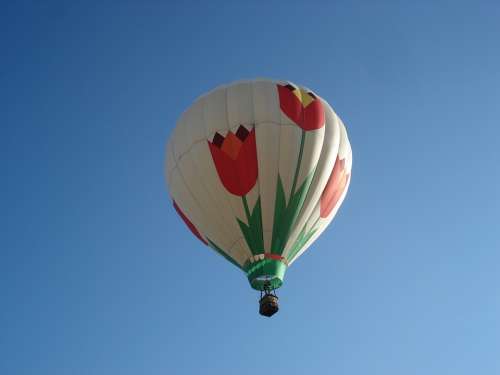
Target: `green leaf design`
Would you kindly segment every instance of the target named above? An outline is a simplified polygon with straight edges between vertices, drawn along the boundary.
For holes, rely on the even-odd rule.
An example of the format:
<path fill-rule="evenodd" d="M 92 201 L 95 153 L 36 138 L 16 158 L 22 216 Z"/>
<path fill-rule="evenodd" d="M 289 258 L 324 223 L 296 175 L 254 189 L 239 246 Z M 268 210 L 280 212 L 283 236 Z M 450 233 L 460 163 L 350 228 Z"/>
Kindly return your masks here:
<path fill-rule="evenodd" d="M 263 235 L 261 209 L 260 197 L 259 197 L 249 217 L 247 213 L 248 224 L 244 223 L 244 222 L 237 218 L 238 223 L 249 248 L 252 252 L 253 255 L 259 254 L 264 252 Z M 246 203 L 245 199 L 243 202 Z"/>
<path fill-rule="evenodd" d="M 209 245 L 209 246 L 219 254 L 222 256 L 231 263 L 242 270 L 244 269 L 230 256 L 222 249 L 212 241 L 211 240 L 207 238 Z"/>
<path fill-rule="evenodd" d="M 306 225 L 304 225 L 304 226 L 299 234 L 299 235 L 293 245 L 286 259 L 290 262 L 315 233 L 317 230 L 317 228 L 311 228 L 306 234 Z"/>
<path fill-rule="evenodd" d="M 272 240 L 271 247 L 271 253 L 275 254 L 282 255 L 291 230 L 301 210 L 314 174 L 315 169 L 313 169 L 296 192 L 293 192 L 287 205 L 282 181 L 279 174 L 278 177 L 276 193 Z"/>

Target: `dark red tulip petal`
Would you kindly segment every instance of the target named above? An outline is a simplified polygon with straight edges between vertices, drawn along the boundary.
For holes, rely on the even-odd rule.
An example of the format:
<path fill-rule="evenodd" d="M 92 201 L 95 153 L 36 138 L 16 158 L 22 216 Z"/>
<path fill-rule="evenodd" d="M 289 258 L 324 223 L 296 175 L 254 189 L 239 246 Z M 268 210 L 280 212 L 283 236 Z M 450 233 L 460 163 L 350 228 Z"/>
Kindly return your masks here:
<path fill-rule="evenodd" d="M 241 141 L 245 141 L 245 140 L 249 134 L 249 131 L 243 126 L 241 124 L 236 133 L 236 135 Z"/>
<path fill-rule="evenodd" d="M 221 147 L 223 143 L 225 138 L 220 134 L 217 131 L 214 135 L 212 142 L 215 145 L 220 148 Z"/>

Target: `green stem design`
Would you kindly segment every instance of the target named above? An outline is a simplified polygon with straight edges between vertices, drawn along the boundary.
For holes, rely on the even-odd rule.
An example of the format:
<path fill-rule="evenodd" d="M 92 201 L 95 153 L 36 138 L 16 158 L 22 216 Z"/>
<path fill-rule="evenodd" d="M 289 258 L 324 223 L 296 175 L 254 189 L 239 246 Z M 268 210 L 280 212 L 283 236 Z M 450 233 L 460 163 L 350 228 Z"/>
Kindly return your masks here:
<path fill-rule="evenodd" d="M 278 172 L 274 214 L 273 231 L 271 245 L 271 253 L 281 255 L 288 240 L 290 232 L 301 210 L 308 192 L 311 182 L 315 172 L 315 168 L 309 172 L 304 181 L 298 187 L 298 179 L 304 152 L 306 131 L 302 129 L 300 148 L 289 200 L 287 202 L 281 177 Z"/>
<path fill-rule="evenodd" d="M 303 157 L 303 152 L 305 140 L 306 131 L 302 129 L 300 148 L 297 165 L 294 177 L 290 196 L 293 196 L 295 192 L 296 187 L 300 169 L 302 157 Z"/>
<path fill-rule="evenodd" d="M 251 220 L 251 216 L 247 200 L 246 195 L 243 195 L 242 198 L 242 200 L 244 207 L 248 225 L 250 225 Z"/>

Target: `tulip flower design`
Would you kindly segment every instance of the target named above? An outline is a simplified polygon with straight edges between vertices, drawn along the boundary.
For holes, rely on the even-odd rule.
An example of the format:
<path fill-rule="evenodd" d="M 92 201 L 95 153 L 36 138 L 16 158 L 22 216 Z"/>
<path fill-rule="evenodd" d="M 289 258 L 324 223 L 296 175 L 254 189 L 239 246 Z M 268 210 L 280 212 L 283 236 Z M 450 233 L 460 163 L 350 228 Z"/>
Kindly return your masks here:
<path fill-rule="evenodd" d="M 335 164 L 328 181 L 322 194 L 320 200 L 320 218 L 327 218 L 330 214 L 336 205 L 342 194 L 349 180 L 350 174 L 346 173 L 345 166 L 345 159 L 340 160 L 337 156 Z"/>
<path fill-rule="evenodd" d="M 206 245 L 208 245 L 207 241 L 205 240 L 199 231 L 189 219 L 182 211 L 179 207 L 175 201 L 173 201 L 173 205 L 176 211 L 193 234 L 199 239 Z"/>
<path fill-rule="evenodd" d="M 296 124 L 302 129 L 300 149 L 290 196 L 294 196 L 302 159 L 306 133 L 308 131 L 320 129 L 325 125 L 325 118 L 324 109 L 321 102 L 313 93 L 309 92 L 302 88 L 297 88 L 289 84 L 283 85 L 277 85 L 280 104 L 280 109 Z"/>
<path fill-rule="evenodd" d="M 277 85 L 280 104 L 280 107 L 284 114 L 292 120 L 296 124 L 305 131 L 315 130 L 324 126 L 325 122 L 325 118 L 323 106 L 320 100 L 312 93 L 301 88 L 297 88 L 289 84 L 285 85 Z"/>
<path fill-rule="evenodd" d="M 309 92 L 302 88 L 297 88 L 289 84 L 283 85 L 278 84 L 277 86 L 280 108 L 285 115 L 298 126 L 301 128 L 301 138 L 298 157 L 288 203 L 286 200 L 280 175 L 278 177 L 278 185 L 276 190 L 275 209 L 275 217 L 273 227 L 273 238 L 271 246 L 271 252 L 281 254 L 289 236 L 290 231 L 294 224 L 301 209 L 310 186 L 314 170 L 309 174 L 301 186 L 297 186 L 300 169 L 304 151 L 306 132 L 320 129 L 325 126 L 325 115 L 323 105 L 320 99 L 316 97 L 313 93 Z"/>
<path fill-rule="evenodd" d="M 249 132 L 244 126 L 240 126 L 235 134 L 229 131 L 225 137 L 216 132 L 212 142 L 208 141 L 210 150 L 217 172 L 222 183 L 227 190 L 231 193 L 238 196 L 244 196 L 251 190 L 256 183 L 258 174 L 258 169 L 255 134 L 255 128 Z"/>
<path fill-rule="evenodd" d="M 247 224 L 237 218 L 237 221 L 249 247 L 254 255 L 263 251 L 263 240 L 260 196 L 251 212 L 250 210 L 246 196 L 256 184 L 258 175 L 258 164 L 255 134 L 255 127 L 249 132 L 244 126 L 240 125 L 236 133 L 229 131 L 225 137 L 218 133 L 215 133 L 212 142 L 208 141 L 209 147 L 216 170 L 223 185 L 230 193 L 241 197 L 247 220 Z"/>

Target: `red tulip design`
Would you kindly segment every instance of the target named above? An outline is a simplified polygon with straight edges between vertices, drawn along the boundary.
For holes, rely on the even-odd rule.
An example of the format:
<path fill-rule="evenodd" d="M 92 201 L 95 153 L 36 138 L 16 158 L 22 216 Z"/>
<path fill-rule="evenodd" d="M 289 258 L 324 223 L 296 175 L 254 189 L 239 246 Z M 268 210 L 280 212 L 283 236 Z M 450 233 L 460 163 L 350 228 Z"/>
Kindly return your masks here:
<path fill-rule="evenodd" d="M 182 211 L 179 207 L 175 201 L 173 201 L 173 205 L 175 209 L 179 215 L 194 235 L 199 239 L 206 245 L 208 245 L 207 241 L 203 238 L 201 234 L 198 230 Z"/>
<path fill-rule="evenodd" d="M 323 192 L 320 199 L 320 217 L 324 218 L 328 217 L 336 205 L 346 186 L 350 176 L 350 174 L 346 173 L 345 166 L 345 159 L 339 160 L 338 156 L 331 174 Z"/>
<path fill-rule="evenodd" d="M 325 122 L 325 118 L 323 106 L 320 100 L 313 94 L 301 88 L 297 88 L 289 84 L 285 85 L 277 85 L 281 110 L 296 124 L 305 131 L 315 130 L 324 126 Z"/>
<path fill-rule="evenodd" d="M 256 183 L 258 174 L 258 167 L 256 147 L 255 131 L 254 127 L 250 132 L 243 126 L 240 126 L 235 134 L 229 131 L 225 137 L 215 132 L 212 142 L 208 141 L 209 148 L 218 174 L 221 181 L 225 188 L 232 194 L 243 197 L 253 188 Z"/>
<path fill-rule="evenodd" d="M 271 252 L 280 254 L 282 252 L 309 189 L 312 176 L 311 173 L 298 187 L 298 182 L 304 150 L 307 132 L 319 129 L 325 126 L 325 115 L 323 106 L 321 100 L 312 93 L 302 88 L 297 88 L 290 84 L 282 85 L 278 84 L 277 87 L 281 111 L 293 122 L 301 128 L 301 136 L 298 156 L 288 202 L 283 197 L 278 196 L 283 189 L 277 188 L 275 202 L 282 205 L 275 209 L 275 217 L 273 227 L 273 236 L 271 246 Z M 278 175 L 278 187 L 282 185 L 281 176 Z"/>

